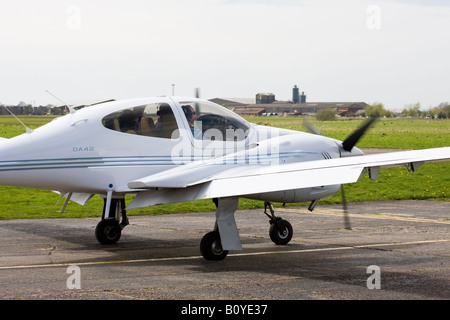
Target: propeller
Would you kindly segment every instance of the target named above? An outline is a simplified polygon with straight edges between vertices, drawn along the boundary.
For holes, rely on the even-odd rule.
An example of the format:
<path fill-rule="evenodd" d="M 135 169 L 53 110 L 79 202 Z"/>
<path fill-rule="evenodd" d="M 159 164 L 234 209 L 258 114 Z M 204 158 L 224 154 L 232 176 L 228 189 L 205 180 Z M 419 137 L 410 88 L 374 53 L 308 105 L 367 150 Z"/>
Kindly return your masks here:
<path fill-rule="evenodd" d="M 370 127 L 378 118 L 376 117 L 370 117 L 366 122 L 348 137 L 344 140 L 339 148 L 340 149 L 342 148 L 341 152 L 341 156 L 345 156 L 343 152 L 347 152 L 346 156 L 355 155 L 360 155 L 358 154 L 350 154 L 353 148 L 356 144 L 367 131 Z M 346 230 L 351 230 L 351 225 L 348 210 L 347 202 L 344 185 L 341 185 L 340 189 L 341 193 L 343 209 L 344 217 L 344 225 Z M 323 135 L 319 129 L 309 121 L 306 119 L 303 120 L 303 125 L 310 133 L 318 135 Z"/>
<path fill-rule="evenodd" d="M 303 127 L 310 133 L 317 135 L 323 135 L 319 128 L 316 126 L 311 122 L 305 118 L 304 120 L 303 118 Z"/>
<path fill-rule="evenodd" d="M 351 226 L 349 214 L 348 210 L 347 201 L 345 194 L 345 189 L 343 184 L 342 184 L 340 189 L 341 191 L 342 203 L 343 207 L 344 219 L 344 223 L 345 229 L 350 230 L 352 229 Z"/>
<path fill-rule="evenodd" d="M 356 144 L 360 139 L 366 132 L 370 127 L 378 118 L 376 117 L 370 117 L 365 123 L 348 137 L 342 142 L 342 149 L 345 151 L 350 152 Z M 303 127 L 310 133 L 317 135 L 323 135 L 319 128 L 315 126 L 315 125 L 305 118 L 303 121 Z"/>
<path fill-rule="evenodd" d="M 378 118 L 376 117 L 371 117 L 358 129 L 353 133 L 344 141 L 343 140 L 342 146 L 344 150 L 350 152 L 359 140 L 366 132 L 369 128 L 374 122 Z"/>
<path fill-rule="evenodd" d="M 370 127 L 378 118 L 376 117 L 370 117 L 363 125 L 350 135 L 347 139 L 342 142 L 342 148 L 344 151 L 351 152 L 353 148 L 356 144 L 367 131 Z M 344 185 L 341 185 L 341 192 L 343 209 L 344 217 L 344 225 L 346 230 L 351 230 L 351 226 L 349 214 L 348 212 L 347 201 L 345 194 L 345 190 Z M 342 157 L 342 151 L 341 154 Z"/>

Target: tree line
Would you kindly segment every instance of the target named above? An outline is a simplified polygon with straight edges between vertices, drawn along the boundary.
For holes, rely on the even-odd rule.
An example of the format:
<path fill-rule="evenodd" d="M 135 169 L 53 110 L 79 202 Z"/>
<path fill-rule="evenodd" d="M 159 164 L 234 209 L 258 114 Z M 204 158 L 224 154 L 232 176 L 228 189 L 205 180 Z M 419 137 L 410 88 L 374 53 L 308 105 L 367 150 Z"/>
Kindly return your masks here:
<path fill-rule="evenodd" d="M 402 116 L 405 117 L 417 117 L 437 119 L 450 119 L 450 105 L 448 102 L 444 102 L 435 107 L 432 107 L 425 111 L 423 111 L 420 103 L 417 103 L 406 105 L 404 109 L 400 113 L 396 113 L 392 111 L 386 109 L 382 103 L 375 103 L 368 105 L 365 109 L 365 116 L 390 117 Z"/>
<path fill-rule="evenodd" d="M 443 119 L 450 119 L 450 105 L 448 102 L 444 102 L 435 107 L 432 107 L 425 111 L 422 110 L 420 103 L 417 103 L 406 105 L 404 109 L 400 112 L 396 112 L 389 110 L 387 110 L 383 104 L 378 102 L 368 105 L 365 109 L 363 115 L 367 117 L 411 117 L 420 118 Z M 336 109 L 330 108 L 319 111 L 315 118 L 320 121 L 333 121 L 336 117 Z"/>

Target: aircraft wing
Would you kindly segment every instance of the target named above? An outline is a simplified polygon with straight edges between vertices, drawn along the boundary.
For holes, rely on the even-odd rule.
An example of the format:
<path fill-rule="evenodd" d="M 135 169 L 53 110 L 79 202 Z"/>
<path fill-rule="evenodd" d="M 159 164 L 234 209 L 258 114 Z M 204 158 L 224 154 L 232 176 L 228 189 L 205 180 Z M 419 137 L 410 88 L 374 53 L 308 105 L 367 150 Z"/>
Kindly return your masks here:
<path fill-rule="evenodd" d="M 372 179 L 376 180 L 380 168 L 385 167 L 405 165 L 411 170 L 416 171 L 422 164 L 429 162 L 450 161 L 450 147 L 440 148 L 387 153 L 323 160 L 272 165 L 225 165 L 219 162 L 192 163 L 155 175 L 132 181 L 127 185 L 132 189 L 151 189 L 147 191 L 140 192 L 129 206 L 130 209 L 140 207 L 210 198 L 239 196 L 283 190 L 287 190 L 350 183 L 355 183 L 367 168 Z"/>

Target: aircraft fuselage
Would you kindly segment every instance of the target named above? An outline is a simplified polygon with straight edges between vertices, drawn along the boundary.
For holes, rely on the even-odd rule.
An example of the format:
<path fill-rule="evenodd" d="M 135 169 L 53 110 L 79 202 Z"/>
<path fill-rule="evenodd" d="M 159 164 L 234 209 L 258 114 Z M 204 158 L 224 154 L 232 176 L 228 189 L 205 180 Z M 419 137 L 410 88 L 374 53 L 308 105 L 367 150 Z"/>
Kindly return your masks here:
<path fill-rule="evenodd" d="M 117 193 L 134 193 L 127 183 L 141 177 L 159 173 L 185 164 L 212 159 L 224 159 L 224 165 L 239 166 L 282 164 L 336 158 L 341 156 L 335 140 L 329 138 L 296 131 L 253 125 L 223 107 L 197 99 L 160 97 L 106 103 L 84 108 L 59 118 L 31 132 L 9 139 L 0 139 L 0 185 L 54 190 L 64 193 L 68 192 L 102 194 L 111 188 Z M 249 197 L 263 200 L 268 198 L 284 202 L 296 202 L 325 197 L 337 193 L 339 186 L 318 187 L 316 188 L 280 191 L 264 195 L 258 194 Z M 187 104 L 197 111 L 196 124 L 200 129 L 197 138 L 185 112 Z M 164 132 L 157 125 L 168 122 L 170 112 L 171 127 Z M 129 130 L 123 126 L 126 119 L 138 129 Z"/>

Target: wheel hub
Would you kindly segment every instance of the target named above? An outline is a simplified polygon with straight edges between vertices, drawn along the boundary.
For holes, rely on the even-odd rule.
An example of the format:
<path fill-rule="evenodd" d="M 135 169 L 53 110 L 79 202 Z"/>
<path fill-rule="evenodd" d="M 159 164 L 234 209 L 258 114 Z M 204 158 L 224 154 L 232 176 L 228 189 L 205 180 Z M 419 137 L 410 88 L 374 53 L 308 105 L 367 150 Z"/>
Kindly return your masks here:
<path fill-rule="evenodd" d="M 212 252 L 217 255 L 219 255 L 223 252 L 223 248 L 220 242 L 221 241 L 214 241 L 211 246 Z"/>

